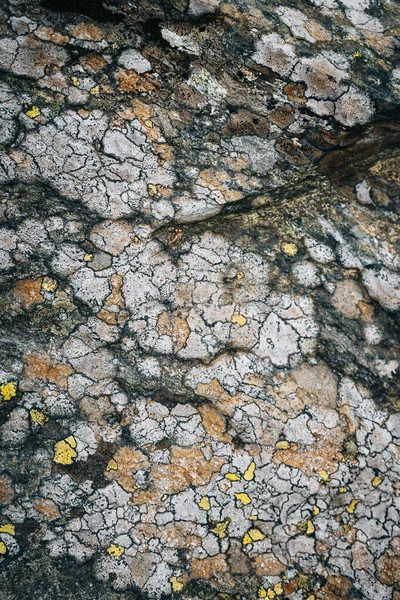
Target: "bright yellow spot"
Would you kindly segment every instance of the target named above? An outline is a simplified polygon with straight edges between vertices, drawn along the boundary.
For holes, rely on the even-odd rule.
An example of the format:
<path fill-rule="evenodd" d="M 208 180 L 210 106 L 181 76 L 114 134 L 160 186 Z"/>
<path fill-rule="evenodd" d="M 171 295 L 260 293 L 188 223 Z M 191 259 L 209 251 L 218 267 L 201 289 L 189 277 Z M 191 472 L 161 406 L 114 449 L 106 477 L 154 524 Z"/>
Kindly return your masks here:
<path fill-rule="evenodd" d="M 251 528 L 244 536 L 242 541 L 243 545 L 247 545 L 253 542 L 257 541 L 261 541 L 265 539 L 265 536 L 259 529 L 255 528 Z"/>
<path fill-rule="evenodd" d="M 244 474 L 244 476 L 243 476 L 246 481 L 250 481 L 254 479 L 254 476 L 256 465 L 254 461 L 252 461 L 247 469 Z"/>
<path fill-rule="evenodd" d="M 274 587 L 274 591 L 278 596 L 283 594 L 283 588 L 281 583 L 279 581 Z"/>
<path fill-rule="evenodd" d="M 73 460 L 77 455 L 76 451 L 74 449 L 76 446 L 76 442 L 74 436 L 69 436 L 69 437 L 56 443 L 54 450 L 54 457 L 53 459 L 55 463 L 66 465 L 72 464 Z"/>
<path fill-rule="evenodd" d="M 348 489 L 347 487 L 340 487 L 339 489 L 339 493 L 346 493 Z"/>
<path fill-rule="evenodd" d="M 383 479 L 378 476 L 375 476 L 371 483 L 373 487 L 377 487 L 382 483 Z"/>
<path fill-rule="evenodd" d="M 48 292 L 53 292 L 56 290 L 57 286 L 57 281 L 49 277 L 44 277 L 42 283 L 42 289 Z"/>
<path fill-rule="evenodd" d="M 311 520 L 306 520 L 308 521 L 298 523 L 298 525 L 297 525 L 300 530 L 305 532 L 306 534 L 311 535 L 313 532 L 314 534 L 315 529 Z"/>
<path fill-rule="evenodd" d="M 285 450 L 290 448 L 290 443 L 286 440 L 281 440 L 275 444 L 275 448 L 278 450 Z"/>
<path fill-rule="evenodd" d="M 344 535 L 348 534 L 351 530 L 351 526 L 348 524 L 344 524 L 342 528 L 342 532 Z"/>
<path fill-rule="evenodd" d="M 32 108 L 25 113 L 28 117 L 33 118 L 31 119 L 35 118 L 41 114 L 40 111 L 40 109 L 36 106 L 32 106 Z"/>
<path fill-rule="evenodd" d="M 247 493 L 235 493 L 234 495 L 236 499 L 240 501 L 243 505 L 247 505 L 251 503 L 251 499 Z"/>
<path fill-rule="evenodd" d="M 241 327 L 245 325 L 247 321 L 246 317 L 237 312 L 234 312 L 231 318 L 231 322 L 234 323 L 238 324 Z"/>
<path fill-rule="evenodd" d="M 96 86 L 90 89 L 90 93 L 91 95 L 98 96 L 100 91 L 99 88 L 99 86 Z"/>
<path fill-rule="evenodd" d="M 125 548 L 124 547 L 119 545 L 112 544 L 107 548 L 107 552 L 110 556 L 115 557 L 119 557 L 125 552 Z"/>
<path fill-rule="evenodd" d="M 225 521 L 217 523 L 216 526 L 210 531 L 213 533 L 218 537 L 222 539 L 226 537 L 226 530 L 230 522 L 231 521 L 228 517 Z"/>
<path fill-rule="evenodd" d="M 157 195 L 157 186 L 154 184 L 148 184 L 147 188 L 149 195 L 153 196 Z"/>
<path fill-rule="evenodd" d="M 235 473 L 227 473 L 225 476 L 225 478 L 231 481 L 238 481 L 242 478 Z"/>
<path fill-rule="evenodd" d="M 311 520 L 309 520 L 307 521 L 306 534 L 310 535 L 315 532 L 315 529 L 313 524 Z"/>
<path fill-rule="evenodd" d="M 173 576 L 172 578 L 171 576 L 170 582 L 172 587 L 172 591 L 175 593 L 180 593 L 184 587 L 184 584 L 180 582 L 177 578 L 178 577 Z"/>
<path fill-rule="evenodd" d="M 4 384 L 0 385 L 0 393 L 2 397 L 2 401 L 8 401 L 12 398 L 16 396 L 17 390 L 17 383 L 15 382 L 9 382 Z"/>
<path fill-rule="evenodd" d="M 317 516 L 320 512 L 320 511 L 319 507 L 315 505 L 312 510 L 314 516 Z"/>
<path fill-rule="evenodd" d="M 77 77 L 73 76 L 72 78 L 71 76 L 71 80 L 72 84 L 76 87 L 79 87 L 80 85 L 80 83 Z"/>
<path fill-rule="evenodd" d="M 269 599 L 271 599 L 275 598 L 275 593 L 273 589 L 272 588 L 268 588 L 267 593 L 267 598 Z"/>
<path fill-rule="evenodd" d="M 244 277 L 244 273 L 240 271 L 236 274 L 236 278 L 239 279 L 243 278 Z"/>
<path fill-rule="evenodd" d="M 164 494 L 161 499 L 163 501 L 165 501 L 168 497 L 168 495 L 166 494 Z"/>
<path fill-rule="evenodd" d="M 330 481 L 330 477 L 327 471 L 323 469 L 324 470 L 319 471 L 318 473 L 320 477 L 324 482 L 328 482 Z"/>
<path fill-rule="evenodd" d="M 254 521 L 258 519 L 258 516 L 256 515 L 252 515 L 248 518 L 253 521 Z"/>
<path fill-rule="evenodd" d="M 298 250 L 298 248 L 296 244 L 292 243 L 282 243 L 281 248 L 284 253 L 289 256 L 294 256 L 297 254 Z"/>
<path fill-rule="evenodd" d="M 310 594 L 312 595 L 308 596 L 306 600 L 316 600 L 316 598 L 314 594 Z"/>
<path fill-rule="evenodd" d="M 36 409 L 32 409 L 28 412 L 30 412 L 30 416 L 31 420 L 32 423 L 36 423 L 42 426 L 48 421 L 48 417 L 46 413 L 38 410 Z"/>
<path fill-rule="evenodd" d="M 358 58 L 362 56 L 360 51 L 355 51 L 353 55 L 356 58 Z"/>
<path fill-rule="evenodd" d="M 0 555 L 2 555 L 6 554 L 6 547 L 4 543 L 5 542 L 0 541 Z"/>
<path fill-rule="evenodd" d="M 6 533 L 13 536 L 15 535 L 15 526 L 11 524 L 7 524 L 0 526 L 0 533 Z"/>
<path fill-rule="evenodd" d="M 261 587 L 258 591 L 258 597 L 261 598 L 266 598 L 267 596 L 267 592 L 264 587 Z"/>
<path fill-rule="evenodd" d="M 116 461 L 114 459 L 110 459 L 107 465 L 106 470 L 106 471 L 117 470 L 118 466 Z"/>
<path fill-rule="evenodd" d="M 83 258 L 83 259 L 85 262 L 89 262 L 93 260 L 93 254 L 89 253 L 86 253 Z"/>
<path fill-rule="evenodd" d="M 347 511 L 349 514 L 353 514 L 356 508 L 356 507 L 360 501 L 361 500 L 355 499 L 353 499 L 350 504 L 347 508 Z"/>
<path fill-rule="evenodd" d="M 151 120 L 146 120 L 145 123 L 146 127 L 151 128 L 153 127 L 153 124 Z"/>
<path fill-rule="evenodd" d="M 211 507 L 209 499 L 207 496 L 203 496 L 198 503 L 198 506 L 202 509 L 206 511 L 210 510 Z"/>

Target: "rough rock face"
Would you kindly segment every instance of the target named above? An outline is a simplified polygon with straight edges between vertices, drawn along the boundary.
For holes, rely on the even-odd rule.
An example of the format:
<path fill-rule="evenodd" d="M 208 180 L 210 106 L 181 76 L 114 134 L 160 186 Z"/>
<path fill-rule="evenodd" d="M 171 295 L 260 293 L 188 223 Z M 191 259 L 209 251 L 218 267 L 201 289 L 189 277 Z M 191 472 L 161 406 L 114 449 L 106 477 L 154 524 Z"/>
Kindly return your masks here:
<path fill-rule="evenodd" d="M 100 0 L 3 0 L 0 10 L 0 283 L 1 320 L 0 367 L 0 600 L 162 600 L 254 600 L 258 598 L 400 600 L 399 455 L 400 175 L 400 72 L 398 59 L 399 5 L 390 0 L 137 0 L 101 4 Z"/>

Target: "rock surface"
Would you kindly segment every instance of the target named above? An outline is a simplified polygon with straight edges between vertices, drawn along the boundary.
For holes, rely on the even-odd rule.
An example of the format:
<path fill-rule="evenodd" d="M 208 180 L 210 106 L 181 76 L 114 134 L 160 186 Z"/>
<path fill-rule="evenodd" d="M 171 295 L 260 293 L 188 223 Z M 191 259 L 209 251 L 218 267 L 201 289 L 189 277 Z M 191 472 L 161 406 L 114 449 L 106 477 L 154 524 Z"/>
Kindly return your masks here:
<path fill-rule="evenodd" d="M 133 1 L 4 0 L 0 9 L 0 314 L 2 334 L 0 346 L 0 600 L 254 600 L 258 598 L 400 600 L 399 476 L 400 134 L 399 7 L 388 0 L 277 0 L 145 0 Z"/>

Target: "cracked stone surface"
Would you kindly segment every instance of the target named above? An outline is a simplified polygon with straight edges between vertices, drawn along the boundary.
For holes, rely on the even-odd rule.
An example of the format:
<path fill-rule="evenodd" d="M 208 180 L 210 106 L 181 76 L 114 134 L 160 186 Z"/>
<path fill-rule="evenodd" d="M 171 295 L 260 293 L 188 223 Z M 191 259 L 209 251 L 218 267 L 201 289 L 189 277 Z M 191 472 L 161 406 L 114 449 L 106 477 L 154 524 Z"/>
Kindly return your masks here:
<path fill-rule="evenodd" d="M 400 362 L 400 153 L 399 5 L 391 0 L 137 0 L 3 0 L 0 7 L 0 600 L 255 600 L 259 598 L 301 600 L 400 600 Z"/>

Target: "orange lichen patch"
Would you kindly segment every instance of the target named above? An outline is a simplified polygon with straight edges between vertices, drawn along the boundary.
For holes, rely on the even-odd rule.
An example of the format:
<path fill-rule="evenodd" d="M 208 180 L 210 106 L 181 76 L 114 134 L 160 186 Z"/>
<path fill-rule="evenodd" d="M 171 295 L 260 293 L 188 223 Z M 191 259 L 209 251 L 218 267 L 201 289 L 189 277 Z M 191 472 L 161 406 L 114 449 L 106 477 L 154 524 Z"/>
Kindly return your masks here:
<path fill-rule="evenodd" d="M 34 504 L 35 509 L 46 521 L 50 522 L 57 519 L 61 517 L 58 507 L 51 499 L 39 498 Z"/>
<path fill-rule="evenodd" d="M 304 83 L 290 83 L 285 86 L 284 90 L 289 99 L 294 102 L 302 103 L 306 103 L 307 99 L 305 96 L 305 92 L 307 88 Z"/>
<path fill-rule="evenodd" d="M 305 27 L 308 31 L 314 38 L 315 40 L 320 41 L 327 41 L 331 40 L 332 36 L 330 32 L 326 29 L 315 19 L 311 19 L 305 22 Z"/>
<path fill-rule="evenodd" d="M 218 577 L 222 573 L 227 572 L 229 568 L 224 554 L 219 554 L 212 557 L 201 559 L 193 559 L 190 564 L 191 571 L 193 579 L 210 579 L 213 577 Z"/>
<path fill-rule="evenodd" d="M 231 440 L 231 436 L 226 433 L 226 422 L 224 416 L 214 407 L 208 404 L 205 404 L 199 407 L 199 412 L 201 413 L 203 426 L 209 436 L 216 440 L 221 441 L 229 442 Z"/>
<path fill-rule="evenodd" d="M 27 280 L 19 281 L 15 284 L 13 292 L 16 299 L 19 302 L 25 307 L 29 307 L 35 304 L 41 303 L 45 300 L 41 294 L 42 278 L 34 280 Z"/>
<path fill-rule="evenodd" d="M 74 26 L 68 28 L 72 36 L 76 38 L 88 41 L 92 41 L 97 42 L 102 40 L 104 36 L 103 31 L 99 28 L 91 24 L 82 22 Z"/>
<path fill-rule="evenodd" d="M 10 476 L 4 474 L 0 476 L 0 505 L 6 505 L 13 501 L 15 494 L 14 490 L 12 486 L 12 480 Z"/>
<path fill-rule="evenodd" d="M 53 30 L 52 28 L 40 25 L 34 32 L 34 36 L 42 40 L 51 42 L 56 45 L 61 46 L 65 46 L 69 42 L 69 38 L 66 36 Z"/>
<path fill-rule="evenodd" d="M 340 449 L 335 439 L 326 438 L 318 441 L 316 445 L 311 448 L 301 449 L 296 444 L 292 444 L 289 449 L 275 450 L 273 461 L 277 463 L 283 462 L 286 465 L 297 468 L 309 475 L 313 475 L 319 472 L 324 472 L 331 473 L 336 471 L 341 460 L 342 456 Z"/>
<path fill-rule="evenodd" d="M 67 378 L 74 370 L 68 365 L 54 361 L 48 356 L 36 354 L 30 354 L 25 357 L 26 365 L 24 372 L 24 376 L 30 379 L 36 379 L 53 382 L 61 388 L 67 388 Z"/>
<path fill-rule="evenodd" d="M 115 77 L 118 83 L 120 91 L 125 92 L 132 92 L 136 91 L 141 92 L 148 92 L 154 90 L 156 86 L 151 75 L 150 74 L 138 75 L 134 70 L 119 69 L 116 73 Z"/>
<path fill-rule="evenodd" d="M 86 69 L 90 73 L 95 73 L 99 71 L 105 67 L 107 63 L 102 56 L 95 54 L 91 54 L 86 56 L 81 57 L 79 61 L 82 67 Z"/>
<path fill-rule="evenodd" d="M 232 397 L 229 393 L 224 390 L 219 381 L 215 377 L 211 382 L 203 384 L 198 384 L 195 391 L 200 396 L 202 396 L 208 399 L 221 408 L 222 412 L 226 414 L 231 415 L 240 402 L 241 396 L 240 394 Z"/>
<path fill-rule="evenodd" d="M 202 451 L 197 448 L 189 448 L 173 447 L 171 453 L 170 464 L 157 464 L 152 467 L 150 475 L 151 486 L 150 490 L 143 492 L 137 491 L 131 502 L 135 504 L 140 504 L 148 502 L 155 502 L 159 503 L 162 494 L 173 494 L 185 489 L 191 484 L 195 486 L 204 485 L 209 482 L 214 475 L 219 472 L 226 459 L 222 457 L 214 457 L 209 460 L 206 460 Z"/>
<path fill-rule="evenodd" d="M 157 322 L 157 330 L 160 335 L 166 335 L 171 338 L 172 338 L 174 346 L 174 352 L 178 352 L 185 344 L 190 334 L 190 329 L 185 317 L 179 313 L 174 314 L 166 312 L 164 312 L 159 315 Z"/>
<path fill-rule="evenodd" d="M 272 552 L 263 554 L 256 556 L 255 561 L 254 559 L 255 564 L 256 574 L 261 577 L 262 576 L 279 576 L 286 570 L 286 566 L 279 561 Z"/>
<path fill-rule="evenodd" d="M 105 475 L 108 479 L 115 480 L 128 492 L 133 492 L 137 487 L 135 483 L 134 474 L 135 472 L 143 469 L 145 470 L 149 468 L 150 464 L 146 456 L 138 450 L 134 450 L 128 447 L 121 447 L 114 457 L 115 467 L 114 463 L 112 468 L 106 470 Z"/>
<path fill-rule="evenodd" d="M 392 585 L 398 581 L 399 581 L 400 565 L 400 538 L 394 538 L 391 542 L 390 546 L 376 562 L 377 574 L 380 581 L 387 585 Z"/>

